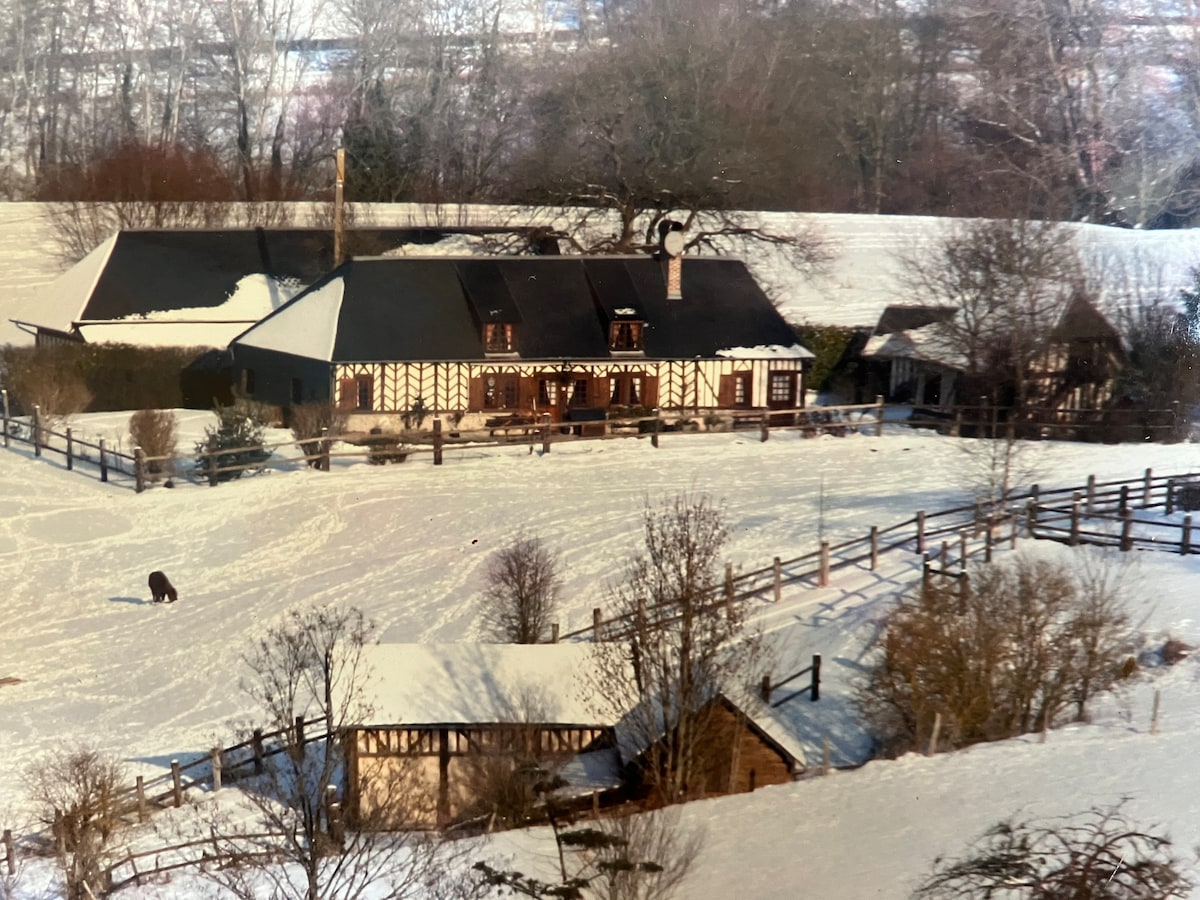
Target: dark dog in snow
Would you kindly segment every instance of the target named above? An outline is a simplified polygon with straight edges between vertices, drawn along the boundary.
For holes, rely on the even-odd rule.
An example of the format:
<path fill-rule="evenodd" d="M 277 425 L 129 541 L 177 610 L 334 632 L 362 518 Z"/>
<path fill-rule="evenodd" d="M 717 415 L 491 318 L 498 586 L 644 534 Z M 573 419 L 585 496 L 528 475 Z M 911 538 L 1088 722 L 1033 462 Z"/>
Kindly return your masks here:
<path fill-rule="evenodd" d="M 178 598 L 177 591 L 163 572 L 159 571 L 150 572 L 148 580 L 149 587 L 152 593 L 154 602 L 175 602 Z"/>

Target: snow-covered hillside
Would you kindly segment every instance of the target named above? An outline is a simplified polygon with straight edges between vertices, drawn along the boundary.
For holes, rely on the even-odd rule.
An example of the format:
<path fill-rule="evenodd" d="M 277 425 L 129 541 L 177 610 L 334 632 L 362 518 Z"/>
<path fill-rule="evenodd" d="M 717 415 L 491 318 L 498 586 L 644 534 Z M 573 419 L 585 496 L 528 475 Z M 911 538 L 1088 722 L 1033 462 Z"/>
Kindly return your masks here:
<path fill-rule="evenodd" d="M 804 440 L 795 435 L 666 434 L 657 450 L 646 439 L 558 445 L 545 457 L 520 446 L 459 451 L 437 469 L 424 458 L 388 468 L 349 463 L 326 474 L 297 468 L 211 488 L 187 483 L 138 495 L 20 450 L 0 451 L 0 679 L 20 679 L 0 687 L 0 826 L 21 830 L 27 811 L 21 773 L 49 747 L 85 740 L 126 758 L 131 774 L 160 775 L 174 758 L 187 761 L 228 737 L 228 722 L 253 715 L 253 704 L 237 689 L 243 651 L 264 626 L 298 605 L 335 601 L 357 604 L 376 620 L 389 641 L 446 642 L 477 639 L 480 629 L 476 606 L 484 559 L 523 525 L 563 553 L 568 573 L 561 619 L 565 630 L 585 625 L 638 537 L 641 505 L 684 491 L 704 491 L 725 502 L 731 531 L 727 558 L 746 569 L 812 551 L 821 535 L 835 542 L 964 500 L 971 464 L 961 442 L 894 426 L 884 435 Z M 683 894 L 688 898 L 903 897 L 938 854 L 959 852 L 970 837 L 1005 815 L 1070 813 L 1129 796 L 1131 817 L 1164 826 L 1185 855 L 1200 842 L 1200 773 L 1190 759 L 1200 733 L 1200 658 L 1167 670 L 1143 671 L 1125 692 L 1097 706 L 1094 723 L 1054 731 L 1047 742 L 1019 739 L 934 758 L 905 757 L 746 795 L 691 804 L 682 811 L 684 826 L 707 831 L 706 848 Z M 778 648 L 780 671 L 818 651 L 826 660 L 821 702 L 792 701 L 787 713 L 807 730 L 814 749 L 829 735 L 836 765 L 861 763 L 867 747 L 847 699 L 867 645 L 892 602 L 917 576 L 912 554 L 888 554 L 878 573 L 839 572 L 829 588 L 796 587 L 777 605 L 760 601 L 754 611 Z M 1118 447 L 1045 443 L 1029 451 L 1036 480 L 1048 486 L 1138 476 L 1147 465 L 1162 473 L 1200 470 L 1197 445 Z M 1130 604 L 1150 646 L 1167 633 L 1200 645 L 1195 595 L 1200 558 L 1137 553 Z M 478 852 L 536 863 L 551 853 L 545 833 L 498 836 Z M 165 570 L 181 592 L 177 605 L 150 604 L 145 574 Z M 114 413 L 77 422 L 79 432 L 118 438 L 127 418 Z M 185 876 L 165 884 L 127 891 L 129 897 L 191 897 Z M 41 872 L 33 865 L 23 876 L 19 898 L 40 897 Z M 1161 733 L 1148 733 L 1154 688 L 1163 690 Z M 209 414 L 180 413 L 186 436 L 199 434 Z"/>
<path fill-rule="evenodd" d="M 810 230 L 822 238 L 832 259 L 825 271 L 812 278 L 802 277 L 773 250 L 749 243 L 735 252 L 747 259 L 758 280 L 769 289 L 789 321 L 860 326 L 872 326 L 889 303 L 918 303 L 927 298 L 910 296 L 899 283 L 900 259 L 928 246 L 956 222 L 945 218 L 836 214 L 758 213 L 764 227 L 783 234 Z M 1200 264 L 1200 230 L 1147 232 L 1078 224 L 1069 225 L 1096 287 L 1109 306 L 1130 303 L 1129 285 L 1144 297 L 1175 299 L 1178 289 L 1188 284 L 1190 267 Z M 29 336 L 8 322 L 13 317 L 36 321 L 41 292 L 61 273 L 62 266 L 45 206 L 32 203 L 0 204 L 0 243 L 7 251 L 6 265 L 0 268 L 0 343 L 30 341 Z M 406 204 L 366 206 L 359 215 L 360 222 L 383 226 L 532 224 L 528 212 L 498 207 L 477 206 L 428 208 Z M 297 209 L 297 223 L 306 222 L 307 206 Z"/>

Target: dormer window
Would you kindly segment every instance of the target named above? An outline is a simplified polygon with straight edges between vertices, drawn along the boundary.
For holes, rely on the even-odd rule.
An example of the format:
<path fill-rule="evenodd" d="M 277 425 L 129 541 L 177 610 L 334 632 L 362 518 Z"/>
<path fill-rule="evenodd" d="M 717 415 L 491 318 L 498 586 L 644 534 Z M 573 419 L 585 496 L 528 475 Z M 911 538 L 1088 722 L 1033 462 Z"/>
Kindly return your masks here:
<path fill-rule="evenodd" d="M 484 347 L 486 353 L 508 353 L 515 352 L 515 326 L 511 323 L 485 323 L 484 328 Z"/>
<path fill-rule="evenodd" d="M 644 350 L 643 336 L 644 328 L 644 323 L 639 321 L 616 321 L 610 325 L 610 350 L 630 352 Z"/>

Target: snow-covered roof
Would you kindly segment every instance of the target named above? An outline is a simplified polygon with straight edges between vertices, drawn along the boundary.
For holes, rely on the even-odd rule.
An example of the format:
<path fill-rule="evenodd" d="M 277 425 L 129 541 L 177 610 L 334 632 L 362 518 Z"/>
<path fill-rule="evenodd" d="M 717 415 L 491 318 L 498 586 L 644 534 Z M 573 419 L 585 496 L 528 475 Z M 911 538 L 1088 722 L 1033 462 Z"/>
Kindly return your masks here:
<path fill-rule="evenodd" d="M 364 702 L 373 711 L 365 725 L 424 724 L 478 724 L 535 722 L 544 724 L 608 726 L 615 723 L 612 714 L 593 700 L 600 677 L 593 645 L 585 643 L 524 645 L 502 644 L 384 644 L 366 647 L 366 660 L 372 671 Z"/>
<path fill-rule="evenodd" d="M 812 359 L 816 356 L 806 348 L 798 344 L 786 345 L 762 345 L 751 347 L 736 347 L 716 350 L 716 356 L 735 359 Z"/>

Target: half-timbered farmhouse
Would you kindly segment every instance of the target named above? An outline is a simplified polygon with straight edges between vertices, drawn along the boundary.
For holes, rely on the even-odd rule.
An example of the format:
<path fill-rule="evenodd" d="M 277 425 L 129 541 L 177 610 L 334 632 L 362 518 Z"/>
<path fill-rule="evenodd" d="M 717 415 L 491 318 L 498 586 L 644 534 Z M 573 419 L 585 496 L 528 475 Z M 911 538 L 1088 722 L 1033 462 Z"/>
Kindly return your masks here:
<path fill-rule="evenodd" d="M 656 259 L 648 256 L 548 257 L 354 258 L 236 338 L 230 346 L 235 375 L 247 396 L 283 407 L 310 402 L 332 402 L 352 416 L 352 427 L 373 426 L 413 410 L 487 417 L 548 415 L 556 422 L 602 417 L 611 409 L 793 409 L 803 405 L 811 353 L 797 343 L 794 334 L 740 260 L 721 258 Z"/>

